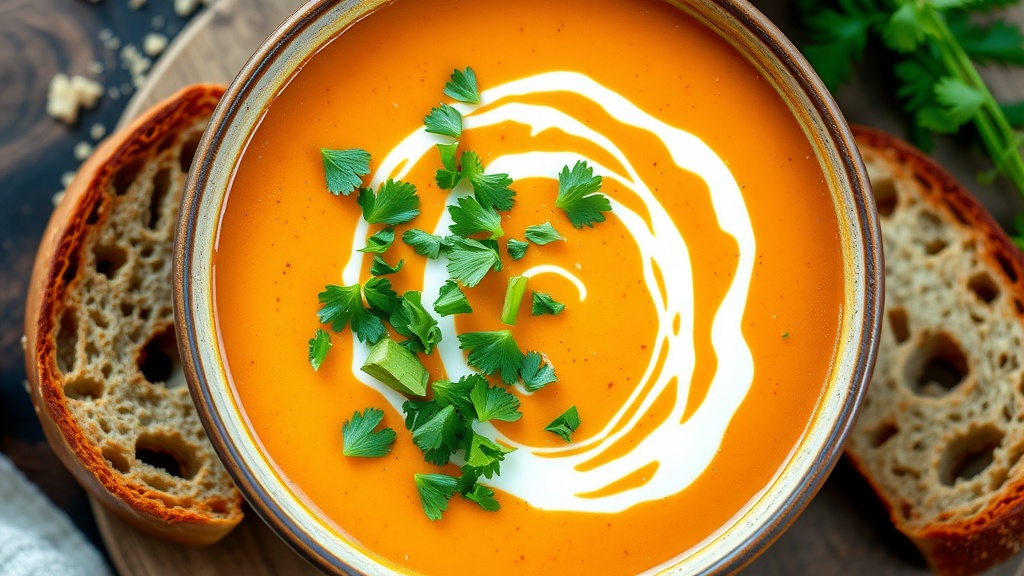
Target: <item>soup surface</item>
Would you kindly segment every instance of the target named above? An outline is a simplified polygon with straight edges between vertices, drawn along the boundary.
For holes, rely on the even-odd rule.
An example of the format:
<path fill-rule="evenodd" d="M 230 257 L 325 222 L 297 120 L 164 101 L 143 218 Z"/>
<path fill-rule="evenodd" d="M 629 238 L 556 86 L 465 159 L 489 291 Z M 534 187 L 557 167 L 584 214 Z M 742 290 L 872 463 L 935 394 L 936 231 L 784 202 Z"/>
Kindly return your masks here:
<path fill-rule="evenodd" d="M 254 434 L 278 472 L 328 527 L 398 569 L 426 573 L 628 574 L 668 565 L 730 526 L 774 479 L 805 431 L 829 378 L 840 326 L 844 276 L 836 215 L 819 164 L 795 119 L 769 83 L 725 41 L 670 4 L 658 0 L 561 2 L 401 0 L 367 15 L 316 53 L 277 96 L 247 145 L 224 208 L 213 273 L 218 326 L 231 381 Z M 439 138 L 422 132 L 423 117 L 445 97 L 440 90 L 454 68 L 473 67 L 483 92 L 480 106 L 464 106 L 465 126 L 459 147 L 479 152 L 488 173 L 508 173 L 517 194 L 515 208 L 502 214 L 502 269 L 465 291 L 474 313 L 439 318 L 445 336 L 436 352 L 422 358 L 432 381 L 471 373 L 454 332 L 511 329 L 521 349 L 544 351 L 559 381 L 522 398 L 522 419 L 477 429 L 513 448 L 497 477 L 482 481 L 496 490 L 502 509 L 492 513 L 456 496 L 438 522 L 425 517 L 413 480 L 414 473 L 459 472 L 454 464 L 442 469 L 425 462 L 402 423 L 401 397 L 359 371 L 367 350 L 348 330 L 333 336 L 334 346 L 318 372 L 310 368 L 306 344 L 317 325 L 318 294 L 328 284 L 348 285 L 368 279 L 372 257 L 356 252 L 381 225 L 366 226 L 355 198 L 328 194 L 319 148 L 363 148 L 371 153 L 372 183 L 396 177 L 417 185 L 421 215 L 396 229 L 396 242 L 384 255 L 389 264 L 406 263 L 391 279 L 397 291 L 422 290 L 428 311 L 444 278 L 444 261 L 426 261 L 398 238 L 411 226 L 445 236 L 454 197 L 434 182 Z M 613 203 L 606 221 L 577 230 L 554 204 L 560 168 L 583 158 L 604 178 L 602 191 Z M 399 433 L 392 452 L 383 458 L 343 457 L 341 423 L 369 406 L 384 409 L 384 424 Z M 507 257 L 507 238 L 523 239 L 526 226 L 550 222 L 565 240 L 530 247 L 520 261 Z M 507 279 L 529 276 L 526 303 L 512 328 L 499 322 Z M 569 445 L 543 428 L 573 404 L 583 420 Z M 529 293 L 545 291 L 567 306 L 560 315 L 530 316 Z"/>

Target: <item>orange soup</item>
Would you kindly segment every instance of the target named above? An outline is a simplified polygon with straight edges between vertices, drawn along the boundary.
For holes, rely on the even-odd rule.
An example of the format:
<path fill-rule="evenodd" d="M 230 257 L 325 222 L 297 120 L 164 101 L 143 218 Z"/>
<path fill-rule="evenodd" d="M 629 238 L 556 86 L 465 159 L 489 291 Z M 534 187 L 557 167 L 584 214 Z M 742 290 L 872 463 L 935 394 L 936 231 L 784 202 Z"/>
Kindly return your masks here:
<path fill-rule="evenodd" d="M 774 480 L 805 432 L 830 377 L 839 336 L 844 279 L 839 226 L 822 169 L 797 121 L 770 83 L 728 43 L 668 2 L 600 0 L 574 2 L 474 0 L 400 0 L 368 14 L 315 53 L 276 96 L 245 149 L 223 208 L 214 272 L 217 326 L 236 398 L 274 469 L 330 529 L 396 570 L 428 574 L 627 574 L 668 566 L 734 522 Z M 327 286 L 367 282 L 374 255 L 357 252 L 384 225 L 364 223 L 357 197 L 328 194 L 320 149 L 364 148 L 371 156 L 367 188 L 392 177 L 416 185 L 420 215 L 395 227 L 395 243 L 380 256 L 399 271 L 387 276 L 397 293 L 417 290 L 431 315 L 446 264 L 420 256 L 400 237 L 411 228 L 447 236 L 450 206 L 470 189 L 441 190 L 434 177 L 441 164 L 435 144 L 452 140 L 423 132 L 423 117 L 441 102 L 455 104 L 441 89 L 454 70 L 471 66 L 479 80 L 480 104 L 458 104 L 464 123 L 458 146 L 479 153 L 485 172 L 509 174 L 516 206 L 501 213 L 500 268 L 463 290 L 474 312 L 436 318 L 444 337 L 433 354 L 418 353 L 433 383 L 473 372 L 455 334 L 509 329 L 521 351 L 542 351 L 558 380 L 533 393 L 488 378 L 520 398 L 521 419 L 477 425 L 477 431 L 509 450 L 499 474 L 479 481 L 494 490 L 502 509 L 491 512 L 456 494 L 439 521 L 426 517 L 413 477 L 420 472 L 459 475 L 459 466 L 428 464 L 406 429 L 400 396 L 360 371 L 367 349 L 348 328 L 332 335 L 333 347 L 317 372 L 311 368 L 306 344 L 317 327 L 318 295 Z M 582 159 L 603 179 L 601 191 L 611 202 L 605 221 L 577 229 L 555 204 L 559 171 Z M 379 458 L 344 457 L 341 424 L 369 407 L 384 410 L 382 425 L 398 432 L 391 452 Z M 508 278 L 525 275 L 529 287 L 513 327 L 500 322 Z M 562 239 L 544 245 L 531 242 L 520 260 L 509 256 L 508 239 L 525 240 L 527 227 L 549 222 Z M 574 405 L 582 421 L 568 443 L 544 428 Z M 531 315 L 531 293 L 546 293 L 566 306 L 561 314 Z"/>

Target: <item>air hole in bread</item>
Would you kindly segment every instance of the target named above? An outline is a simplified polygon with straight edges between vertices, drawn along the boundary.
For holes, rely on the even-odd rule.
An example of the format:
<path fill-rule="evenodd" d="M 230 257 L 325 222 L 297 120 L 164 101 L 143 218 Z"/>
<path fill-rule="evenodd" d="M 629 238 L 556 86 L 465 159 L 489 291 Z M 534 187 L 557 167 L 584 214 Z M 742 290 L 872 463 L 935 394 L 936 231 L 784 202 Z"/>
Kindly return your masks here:
<path fill-rule="evenodd" d="M 901 344 L 907 340 L 910 336 L 908 315 L 905 309 L 900 307 L 895 307 L 888 310 L 887 315 L 892 332 L 897 344 Z"/>
<path fill-rule="evenodd" d="M 899 428 L 894 423 L 886 422 L 873 429 L 869 432 L 870 444 L 872 448 L 878 448 L 882 446 L 899 432 Z"/>
<path fill-rule="evenodd" d="M 121 167 L 117 172 L 114 177 L 113 185 L 115 194 L 119 196 L 125 195 L 133 182 L 137 180 L 141 171 L 145 166 L 148 160 L 145 156 L 135 159 Z"/>
<path fill-rule="evenodd" d="M 150 258 L 154 255 L 154 250 L 152 246 L 148 245 L 142 248 L 139 254 L 141 258 L 146 259 Z"/>
<path fill-rule="evenodd" d="M 944 332 L 939 332 L 927 336 L 910 355 L 905 366 L 905 376 L 904 381 L 910 383 L 914 393 L 922 396 L 933 397 L 940 397 L 947 394 L 961 383 L 969 373 L 969 369 L 966 358 L 961 348 L 950 335 Z"/>
<path fill-rule="evenodd" d="M 166 150 L 172 147 L 176 142 L 178 137 L 177 133 L 172 132 L 166 136 L 157 144 L 156 151 L 157 154 L 161 153 Z"/>
<path fill-rule="evenodd" d="M 1000 288 L 986 271 L 982 271 L 972 275 L 968 281 L 968 287 L 982 302 L 989 303 L 993 302 L 1000 294 Z"/>
<path fill-rule="evenodd" d="M 136 460 L 163 471 L 176 478 L 191 479 L 196 471 L 189 460 L 181 454 L 180 446 L 182 442 L 181 438 L 153 435 L 143 435 L 136 442 L 135 456 Z M 153 486 L 160 489 L 165 488 L 160 486 Z"/>
<path fill-rule="evenodd" d="M 994 452 L 1001 444 L 1004 436 L 1002 431 L 991 425 L 973 429 L 964 434 L 953 439 L 946 447 L 939 464 L 938 474 L 940 482 L 947 486 L 953 486 L 958 480 L 968 481 L 985 471 L 994 462 Z"/>
<path fill-rule="evenodd" d="M 175 388 L 185 384 L 178 353 L 175 333 L 173 325 L 169 325 L 153 336 L 140 352 L 138 359 L 138 367 L 147 381 L 153 384 L 162 384 L 169 388 Z"/>
<path fill-rule="evenodd" d="M 87 376 L 81 376 L 67 380 L 64 384 L 64 392 L 66 397 L 73 399 L 85 401 L 94 401 L 100 398 L 103 394 L 105 388 L 104 383 L 94 378 Z"/>
<path fill-rule="evenodd" d="M 89 315 L 92 322 L 96 328 L 101 329 L 105 329 L 109 327 L 109 323 L 103 311 L 99 310 L 92 310 Z"/>
<path fill-rule="evenodd" d="M 181 172 L 186 174 L 188 173 L 198 147 L 202 135 L 201 131 L 194 134 L 182 145 L 179 157 Z"/>
<path fill-rule="evenodd" d="M 1007 255 L 1000 251 L 995 254 L 997 261 L 1008 279 L 1012 282 L 1016 282 L 1018 278 L 1016 271 L 1010 260 L 1008 259 Z"/>
<path fill-rule="evenodd" d="M 71 283 L 77 276 L 79 260 L 79 251 L 72 251 L 68 256 L 66 267 L 62 275 L 62 279 L 65 285 Z"/>
<path fill-rule="evenodd" d="M 61 315 L 56 336 L 56 353 L 57 367 L 59 371 L 66 374 L 74 370 L 77 353 L 78 336 L 77 331 L 78 324 L 77 317 L 77 310 L 73 308 L 67 308 Z"/>
<path fill-rule="evenodd" d="M 106 461 L 116 470 L 126 475 L 130 470 L 130 463 L 127 457 L 119 446 L 107 444 L 102 450 L 102 454 Z"/>
<path fill-rule="evenodd" d="M 169 167 L 163 166 L 156 174 L 153 179 L 153 190 L 151 195 L 149 213 L 148 227 L 154 230 L 158 227 L 166 198 L 170 192 L 172 181 Z"/>
<path fill-rule="evenodd" d="M 214 499 L 208 503 L 209 508 L 213 513 L 218 514 L 223 514 L 227 513 L 228 509 L 228 503 L 221 499 Z"/>
<path fill-rule="evenodd" d="M 86 220 L 87 225 L 91 225 L 95 224 L 99 221 L 102 211 L 103 205 L 102 196 L 96 203 L 93 207 L 88 216 Z"/>
<path fill-rule="evenodd" d="M 124 266 L 128 259 L 128 255 L 124 248 L 114 245 L 99 245 L 94 248 L 96 267 L 97 272 L 110 279 L 114 278 L 120 269 Z"/>
<path fill-rule="evenodd" d="M 891 215 L 894 211 L 898 202 L 898 195 L 896 191 L 894 180 L 890 178 L 883 178 L 876 182 L 872 182 L 872 187 L 875 199 L 877 210 L 880 215 L 887 216 Z"/>
<path fill-rule="evenodd" d="M 946 241 L 940 238 L 934 238 L 924 243 L 925 252 L 929 255 L 936 255 L 942 252 L 948 245 Z"/>

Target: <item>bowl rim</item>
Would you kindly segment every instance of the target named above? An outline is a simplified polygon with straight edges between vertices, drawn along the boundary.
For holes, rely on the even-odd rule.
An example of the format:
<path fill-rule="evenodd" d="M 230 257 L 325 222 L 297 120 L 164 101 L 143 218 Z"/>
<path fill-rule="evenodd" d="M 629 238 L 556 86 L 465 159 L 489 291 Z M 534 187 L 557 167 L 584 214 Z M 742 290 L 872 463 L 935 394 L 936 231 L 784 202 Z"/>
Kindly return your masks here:
<path fill-rule="evenodd" d="M 840 336 L 838 347 L 847 346 L 845 355 L 835 357 L 846 363 L 832 371 L 850 375 L 830 378 L 845 385 L 846 396 L 839 409 L 828 416 L 832 419 L 812 466 L 783 496 L 769 522 L 752 530 L 724 554 L 703 565 L 701 573 L 730 573 L 743 568 L 780 536 L 808 504 L 837 463 L 866 393 L 879 346 L 883 289 L 882 246 L 880 230 L 867 173 L 850 130 L 837 104 L 806 60 L 780 30 L 746 0 L 665 0 L 709 26 L 742 52 L 739 42 L 749 42 L 799 88 L 798 102 L 812 107 L 805 112 L 820 119 L 817 136 L 838 170 L 839 187 L 848 186 L 848 214 L 837 214 L 839 228 L 857 231 L 852 241 L 858 249 L 852 266 L 846 257 L 846 272 L 858 283 L 856 321 L 842 321 L 862 328 Z M 212 347 L 222 356 L 215 337 L 197 333 L 197 301 L 211 298 L 209 285 L 193 281 L 196 274 L 212 274 L 210 263 L 202 259 L 203 247 L 196 248 L 196 231 L 208 182 L 218 169 L 217 159 L 230 125 L 240 116 L 251 112 L 246 96 L 272 73 L 276 62 L 298 38 L 319 35 L 321 42 L 301 53 L 305 59 L 336 33 L 325 34 L 325 17 L 354 10 L 364 13 L 396 0 L 310 0 L 290 17 L 254 53 L 224 94 L 198 147 L 182 199 L 173 255 L 173 303 L 180 355 L 194 403 L 213 446 L 246 499 L 261 518 L 296 551 L 323 571 L 348 574 L 360 574 L 351 561 L 380 562 L 348 545 L 354 556 L 340 557 L 326 547 L 271 496 L 237 444 L 240 433 L 259 445 L 250 428 L 235 433 L 223 422 L 205 365 L 203 350 Z M 226 189 L 212 192 L 218 205 L 224 200 Z M 250 137 L 260 115 L 247 129 Z M 307 524 L 318 523 L 310 512 Z M 244 424 L 245 416 L 237 409 L 239 421 Z M 731 31 L 718 21 L 736 26 Z M 206 293 L 193 294 L 197 285 Z M 818 413 L 812 422 L 826 419 Z M 780 470 L 790 468 L 791 457 Z M 805 126 L 809 139 L 815 135 Z M 831 186 L 834 203 L 837 191 Z"/>

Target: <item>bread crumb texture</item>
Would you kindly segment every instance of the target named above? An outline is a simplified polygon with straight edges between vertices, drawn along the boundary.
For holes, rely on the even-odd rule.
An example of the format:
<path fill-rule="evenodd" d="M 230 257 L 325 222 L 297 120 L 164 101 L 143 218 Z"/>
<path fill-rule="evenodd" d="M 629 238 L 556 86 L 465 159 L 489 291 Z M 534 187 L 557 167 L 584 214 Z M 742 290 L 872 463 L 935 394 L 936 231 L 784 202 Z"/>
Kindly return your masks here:
<path fill-rule="evenodd" d="M 936 571 L 949 574 L 974 574 L 1019 550 L 1024 542 L 1024 517 L 1021 510 L 1024 470 L 1020 463 L 1024 448 L 1024 312 L 1021 256 L 986 212 L 943 171 L 905 144 L 858 136 L 880 213 L 885 260 L 885 307 L 878 358 L 866 401 L 846 451 L 889 507 L 895 524 L 915 542 Z"/>
<path fill-rule="evenodd" d="M 241 501 L 227 473 L 213 451 L 193 405 L 178 357 L 172 308 L 172 245 L 177 213 L 186 174 L 205 125 L 205 119 L 116 161 L 123 161 L 103 183 L 103 188 L 86 222 L 82 240 L 62 276 L 68 283 L 60 295 L 62 310 L 54 325 L 55 361 L 68 408 L 89 443 L 98 447 L 107 465 L 129 489 L 171 508 L 198 510 L 213 517 L 237 518 Z"/>
<path fill-rule="evenodd" d="M 75 123 L 81 108 L 92 108 L 103 94 L 103 87 L 99 83 L 84 77 L 76 75 L 70 77 L 62 73 L 58 73 L 52 78 L 48 88 L 47 107 L 47 114 L 54 118 L 69 125 Z"/>

